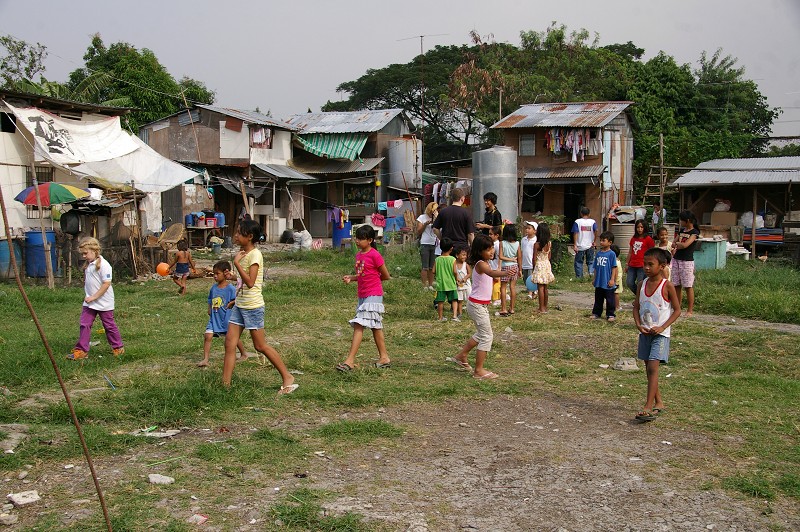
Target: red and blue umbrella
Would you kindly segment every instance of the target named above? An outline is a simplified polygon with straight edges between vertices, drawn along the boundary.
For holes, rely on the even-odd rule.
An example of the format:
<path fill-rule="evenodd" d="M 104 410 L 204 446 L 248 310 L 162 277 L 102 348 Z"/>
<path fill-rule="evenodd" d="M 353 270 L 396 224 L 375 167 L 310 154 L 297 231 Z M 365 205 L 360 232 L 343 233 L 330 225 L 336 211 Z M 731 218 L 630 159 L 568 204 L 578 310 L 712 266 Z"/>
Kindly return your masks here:
<path fill-rule="evenodd" d="M 39 193 L 42 207 L 48 207 L 55 204 L 69 203 L 82 198 L 89 196 L 89 192 L 85 190 L 69 185 L 61 184 L 53 182 L 38 184 Z M 36 187 L 32 186 L 25 189 L 13 199 L 26 205 L 37 205 Z"/>

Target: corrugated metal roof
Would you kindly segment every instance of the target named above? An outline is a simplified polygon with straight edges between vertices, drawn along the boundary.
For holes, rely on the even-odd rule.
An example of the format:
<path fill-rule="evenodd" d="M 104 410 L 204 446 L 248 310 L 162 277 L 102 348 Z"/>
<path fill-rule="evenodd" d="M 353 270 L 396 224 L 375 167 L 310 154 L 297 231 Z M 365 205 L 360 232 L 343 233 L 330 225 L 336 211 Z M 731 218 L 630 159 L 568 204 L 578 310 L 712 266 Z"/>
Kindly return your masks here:
<path fill-rule="evenodd" d="M 584 178 L 598 177 L 603 173 L 606 167 L 603 165 L 594 165 L 590 166 L 547 167 L 530 169 L 524 176 L 525 179 L 536 180 L 567 179 Z"/>
<path fill-rule="evenodd" d="M 352 173 L 372 170 L 385 159 L 382 157 L 377 158 L 364 158 L 353 161 L 344 160 L 320 159 L 316 161 L 306 161 L 290 160 L 289 163 L 294 169 L 307 174 L 333 174 Z"/>
<path fill-rule="evenodd" d="M 800 157 L 774 157 L 752 158 L 730 159 L 720 159 L 707 161 L 699 164 L 694 170 L 735 170 L 739 171 L 748 170 L 800 170 Z"/>
<path fill-rule="evenodd" d="M 763 158 L 725 159 L 712 160 L 701 163 L 694 169 L 676 179 L 671 186 L 688 187 L 714 186 L 784 184 L 800 182 L 800 157 L 767 157 Z"/>
<path fill-rule="evenodd" d="M 297 128 L 303 133 L 368 133 L 380 131 L 397 116 L 402 113 L 402 109 L 385 109 L 381 110 L 368 110 L 349 112 L 329 112 L 296 114 L 286 119 L 286 122 Z"/>
<path fill-rule="evenodd" d="M 247 123 L 253 124 L 270 126 L 293 131 L 297 130 L 296 126 L 291 125 L 258 112 L 252 111 L 244 111 L 236 109 L 220 107 L 203 104 L 196 104 L 197 107 L 229 116 L 240 119 Z"/>
<path fill-rule="evenodd" d="M 625 110 L 634 102 L 624 101 L 609 102 L 555 103 L 525 104 L 513 113 L 505 117 L 490 127 L 499 129 L 506 128 L 561 127 L 603 127 Z"/>
<path fill-rule="evenodd" d="M 253 165 L 259 170 L 269 175 L 279 178 L 290 180 L 317 182 L 316 178 L 300 172 L 288 166 L 283 165 L 258 163 Z"/>

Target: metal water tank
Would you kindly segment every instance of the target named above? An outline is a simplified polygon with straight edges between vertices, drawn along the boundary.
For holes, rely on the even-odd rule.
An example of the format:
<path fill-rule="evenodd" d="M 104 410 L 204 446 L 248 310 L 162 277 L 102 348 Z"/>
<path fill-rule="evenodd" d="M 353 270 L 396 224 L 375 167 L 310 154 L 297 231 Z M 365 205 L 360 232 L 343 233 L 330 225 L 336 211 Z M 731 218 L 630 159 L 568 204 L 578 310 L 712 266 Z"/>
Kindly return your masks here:
<path fill-rule="evenodd" d="M 518 195 L 518 187 L 517 152 L 511 148 L 503 146 L 495 146 L 488 149 L 474 152 L 472 158 L 473 176 L 472 199 L 473 217 L 476 222 L 483 221 L 485 210 L 483 199 L 484 194 L 492 192 L 498 196 L 497 207 L 504 219 L 516 221 L 519 214 Z"/>
<path fill-rule="evenodd" d="M 396 138 L 388 141 L 387 157 L 388 161 L 389 177 L 385 180 L 389 186 L 402 190 L 407 189 L 420 189 L 422 185 L 422 141 L 415 138 Z"/>

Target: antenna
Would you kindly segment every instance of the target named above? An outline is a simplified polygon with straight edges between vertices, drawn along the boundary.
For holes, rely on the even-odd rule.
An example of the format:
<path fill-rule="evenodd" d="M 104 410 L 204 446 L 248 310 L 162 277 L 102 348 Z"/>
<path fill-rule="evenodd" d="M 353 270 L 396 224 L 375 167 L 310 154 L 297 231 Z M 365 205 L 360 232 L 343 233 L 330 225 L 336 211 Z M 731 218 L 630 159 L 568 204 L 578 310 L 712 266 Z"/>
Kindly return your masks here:
<path fill-rule="evenodd" d="M 424 35 L 421 35 L 398 39 L 397 42 L 420 38 L 420 65 L 421 87 L 420 95 L 421 117 L 423 124 L 425 121 L 425 116 L 424 118 L 425 110 L 424 95 L 425 91 L 424 76 L 424 57 L 423 42 L 425 37 L 432 37 L 450 35 L 448 34 L 428 34 Z"/>

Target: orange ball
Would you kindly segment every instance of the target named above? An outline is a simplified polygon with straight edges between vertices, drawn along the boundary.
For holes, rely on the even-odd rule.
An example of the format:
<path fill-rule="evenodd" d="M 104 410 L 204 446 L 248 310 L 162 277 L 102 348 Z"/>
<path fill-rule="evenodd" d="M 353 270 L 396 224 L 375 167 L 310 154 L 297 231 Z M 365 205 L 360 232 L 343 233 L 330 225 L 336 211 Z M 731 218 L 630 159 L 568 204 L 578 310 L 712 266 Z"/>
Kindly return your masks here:
<path fill-rule="evenodd" d="M 167 276 L 169 272 L 169 264 L 165 263 L 166 262 L 162 262 L 157 265 L 157 266 L 156 270 L 159 275 L 163 276 Z"/>

